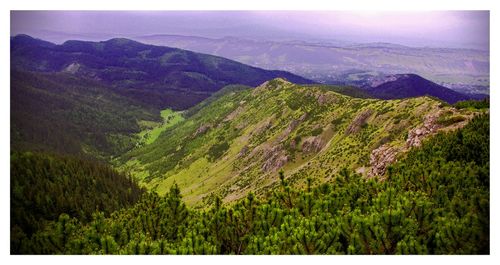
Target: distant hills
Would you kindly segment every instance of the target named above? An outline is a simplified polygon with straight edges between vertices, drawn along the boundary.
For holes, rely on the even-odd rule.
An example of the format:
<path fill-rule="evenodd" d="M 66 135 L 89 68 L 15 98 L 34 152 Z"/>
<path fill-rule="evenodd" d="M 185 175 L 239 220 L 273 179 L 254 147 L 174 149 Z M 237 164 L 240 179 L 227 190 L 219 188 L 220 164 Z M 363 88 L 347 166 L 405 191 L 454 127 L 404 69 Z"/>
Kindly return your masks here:
<path fill-rule="evenodd" d="M 18 150 L 39 150 L 70 154 L 85 154 L 105 159 L 122 154 L 133 149 L 149 131 L 162 122 L 159 110 L 169 108 L 176 110 L 188 110 L 184 116 L 189 117 L 223 94 L 217 92 L 231 84 L 244 84 L 249 86 L 230 86 L 225 90 L 237 93 L 277 77 L 281 77 L 293 83 L 306 84 L 301 88 L 295 85 L 297 97 L 307 97 L 309 87 L 313 91 L 319 87 L 324 90 L 360 98 L 397 99 L 424 96 L 432 96 L 450 103 L 474 98 L 479 99 L 485 95 L 464 95 L 434 83 L 414 74 L 387 75 L 380 79 L 371 79 L 371 86 L 363 87 L 319 85 L 310 80 L 282 71 L 268 71 L 219 57 L 172 48 L 149 45 L 126 39 L 113 39 L 101 42 L 71 41 L 58 45 L 24 35 L 11 38 L 11 148 Z M 215 96 L 199 105 L 195 105 L 211 96 Z"/>
<path fill-rule="evenodd" d="M 192 52 L 174 48 L 156 46 L 143 44 L 129 39 L 114 39 L 100 42 L 78 41 L 67 41 L 61 45 L 57 45 L 25 35 L 19 35 L 11 38 L 11 68 L 17 70 L 41 72 L 62 72 L 99 81 L 112 87 L 116 93 L 148 106 L 153 106 L 160 109 L 168 107 L 175 109 L 185 109 L 193 106 L 224 86 L 230 84 L 239 84 L 255 86 L 263 82 L 277 77 L 281 77 L 296 83 L 310 84 L 315 82 L 284 71 L 271 71 L 250 66 L 220 57 Z"/>
<path fill-rule="evenodd" d="M 380 80 L 371 87 L 365 90 L 370 95 L 375 98 L 384 99 L 396 99 L 414 97 L 424 96 L 426 95 L 435 97 L 452 104 L 460 101 L 474 99 L 481 99 L 489 96 L 488 95 L 474 94 L 463 94 L 437 84 L 414 74 L 397 74 L 395 75 L 390 75 L 385 77 L 385 80 Z"/>
<path fill-rule="evenodd" d="M 288 71 L 316 81 L 331 84 L 357 85 L 366 77 L 382 75 L 405 73 L 414 73 L 441 85 L 451 88 L 463 93 L 489 93 L 489 52 L 480 50 L 447 48 L 411 47 L 387 43 L 343 44 L 334 42 L 276 41 L 269 41 L 240 38 L 236 37 L 216 38 L 206 38 L 194 36 L 168 35 L 152 35 L 133 38 L 146 43 L 181 48 L 221 56 L 254 66 L 269 69 L 278 69 Z"/>

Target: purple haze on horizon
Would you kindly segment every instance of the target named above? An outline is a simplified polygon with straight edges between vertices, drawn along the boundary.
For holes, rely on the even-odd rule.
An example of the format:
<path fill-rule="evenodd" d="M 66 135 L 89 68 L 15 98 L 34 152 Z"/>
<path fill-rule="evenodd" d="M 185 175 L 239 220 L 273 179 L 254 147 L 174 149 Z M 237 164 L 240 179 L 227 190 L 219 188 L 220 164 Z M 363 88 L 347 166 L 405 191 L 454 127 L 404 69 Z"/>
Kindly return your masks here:
<path fill-rule="evenodd" d="M 117 37 L 130 37 L 159 34 L 168 34 L 189 35 L 216 38 L 230 36 L 268 40 L 296 40 L 311 41 L 336 40 L 352 43 L 385 42 L 410 46 L 424 46 L 466 48 L 489 50 L 489 11 L 11 11 L 11 35 L 26 34 L 57 43 L 61 43 L 68 39 L 101 40 Z"/>

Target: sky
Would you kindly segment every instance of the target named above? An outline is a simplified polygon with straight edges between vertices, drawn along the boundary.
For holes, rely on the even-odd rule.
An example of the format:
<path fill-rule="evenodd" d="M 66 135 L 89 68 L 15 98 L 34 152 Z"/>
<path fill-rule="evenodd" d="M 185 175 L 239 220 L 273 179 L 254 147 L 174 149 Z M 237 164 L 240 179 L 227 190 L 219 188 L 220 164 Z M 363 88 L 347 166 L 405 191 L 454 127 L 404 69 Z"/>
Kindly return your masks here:
<path fill-rule="evenodd" d="M 103 40 L 115 37 L 132 37 L 159 34 L 167 34 L 190 35 L 217 38 L 229 36 L 270 40 L 303 40 L 307 41 L 336 40 L 351 43 L 385 42 L 417 47 L 427 46 L 440 47 L 471 48 L 489 50 L 489 11 L 11 11 L 11 35 L 26 34 L 57 43 L 61 43 L 69 39 Z"/>

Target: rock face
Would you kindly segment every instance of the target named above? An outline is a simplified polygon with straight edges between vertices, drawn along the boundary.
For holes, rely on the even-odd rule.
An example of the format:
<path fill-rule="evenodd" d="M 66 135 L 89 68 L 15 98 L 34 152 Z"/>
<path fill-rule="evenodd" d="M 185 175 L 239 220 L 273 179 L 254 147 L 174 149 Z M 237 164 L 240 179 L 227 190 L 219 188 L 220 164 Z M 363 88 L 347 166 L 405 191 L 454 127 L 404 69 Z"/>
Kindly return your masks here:
<path fill-rule="evenodd" d="M 199 135 L 206 133 L 211 127 L 211 125 L 209 124 L 204 124 L 202 125 L 197 129 L 193 135 L 193 138 L 198 136 Z"/>
<path fill-rule="evenodd" d="M 238 157 L 242 157 L 247 153 L 249 149 L 248 146 L 245 145 L 240 151 L 238 154 Z"/>
<path fill-rule="evenodd" d="M 438 113 L 432 114 L 427 115 L 424 119 L 424 124 L 421 126 L 413 129 L 409 131 L 405 147 L 407 148 L 416 147 L 420 146 L 422 144 L 422 140 L 428 136 L 436 132 L 442 127 L 437 123 L 437 120 L 440 115 L 439 111 Z"/>
<path fill-rule="evenodd" d="M 390 146 L 385 144 L 372 151 L 370 158 L 370 162 L 371 168 L 368 173 L 368 177 L 370 178 L 384 175 L 387 168 L 392 163 L 396 161 L 396 156 L 401 150 Z"/>
<path fill-rule="evenodd" d="M 224 120 L 223 120 L 224 122 L 231 121 L 241 113 L 245 110 L 244 109 L 241 105 L 236 108 L 236 109 L 226 116 Z"/>
<path fill-rule="evenodd" d="M 265 131 L 269 129 L 273 126 L 272 119 L 273 118 L 269 118 L 268 120 L 262 123 L 254 129 L 254 131 L 250 134 L 253 136 L 262 134 Z"/>
<path fill-rule="evenodd" d="M 357 133 L 366 122 L 367 119 L 371 116 L 372 112 L 372 110 L 371 109 L 367 109 L 358 114 L 351 123 L 346 130 L 345 134 L 347 135 L 355 133 Z"/>
<path fill-rule="evenodd" d="M 436 132 L 442 128 L 437 121 L 442 112 L 438 111 L 424 117 L 424 122 L 422 126 L 413 129 L 408 132 L 408 136 L 405 145 L 400 148 L 391 147 L 385 144 L 372 151 L 370 158 L 370 164 L 371 168 L 367 175 L 370 178 L 384 175 L 388 166 L 396 161 L 396 156 L 400 153 L 409 151 L 411 148 L 421 146 L 423 140 Z"/>
<path fill-rule="evenodd" d="M 311 136 L 304 139 L 302 145 L 302 152 L 307 153 L 316 153 L 320 151 L 325 145 L 325 143 L 321 137 L 319 136 L 314 136 L 316 137 Z"/>
<path fill-rule="evenodd" d="M 63 68 L 63 72 L 72 73 L 70 74 L 75 74 L 80 69 L 81 65 L 78 63 L 72 63 L 69 65 L 64 69 Z"/>
<path fill-rule="evenodd" d="M 287 163 L 289 159 L 288 154 L 287 156 L 284 150 L 283 152 L 281 145 L 278 145 L 271 148 L 267 149 L 264 150 L 263 157 L 264 162 L 262 166 L 262 170 L 265 172 L 274 171 L 276 171 Z"/>
<path fill-rule="evenodd" d="M 300 118 L 296 120 L 294 119 L 277 139 L 278 142 L 280 142 L 288 137 L 292 131 L 296 129 L 300 124 L 302 122 L 307 118 L 307 113 L 304 113 Z"/>

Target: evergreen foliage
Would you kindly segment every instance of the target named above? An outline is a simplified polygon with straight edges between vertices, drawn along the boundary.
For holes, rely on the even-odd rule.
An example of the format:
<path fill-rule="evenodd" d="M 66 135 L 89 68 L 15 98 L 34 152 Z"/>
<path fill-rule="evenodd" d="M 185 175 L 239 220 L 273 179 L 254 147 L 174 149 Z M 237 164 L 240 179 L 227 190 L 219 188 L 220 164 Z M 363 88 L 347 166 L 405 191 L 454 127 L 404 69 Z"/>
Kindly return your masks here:
<path fill-rule="evenodd" d="M 206 210 L 188 209 L 182 201 L 178 187 L 174 184 L 164 198 L 152 193 L 145 194 L 134 207 L 117 211 L 107 218 L 97 211 L 89 224 L 83 224 L 63 213 L 56 222 L 49 223 L 46 229 L 35 234 L 20 247 L 24 253 L 103 254 L 489 254 L 489 114 L 476 116 L 465 128 L 454 132 L 442 133 L 424 143 L 422 147 L 410 151 L 406 157 L 390 167 L 384 180 L 366 179 L 345 169 L 340 171 L 331 182 L 312 187 L 313 179 L 309 178 L 303 190 L 294 189 L 281 171 L 279 178 L 280 186 L 265 197 L 260 198 L 251 193 L 245 198 L 231 205 L 223 205 L 220 198 L 215 198 L 213 206 Z"/>
<path fill-rule="evenodd" d="M 30 151 L 42 151 L 55 152 L 63 154 L 82 154 L 105 159 L 125 152 L 133 148 L 136 143 L 135 134 L 142 130 L 137 121 L 159 121 L 161 118 L 158 111 L 151 108 L 143 107 L 132 101 L 114 93 L 109 88 L 93 80 L 75 77 L 65 73 L 36 73 L 12 71 L 11 76 L 11 148 L 15 150 Z"/>
<path fill-rule="evenodd" d="M 75 220 L 79 219 L 83 223 L 94 220 L 93 215 L 97 210 L 107 215 L 126 206 L 130 206 L 137 202 L 143 191 L 134 180 L 120 174 L 108 166 L 86 159 L 41 153 L 27 153 L 13 152 L 11 156 L 11 252 L 16 253 L 24 253 L 23 242 L 34 233 L 42 231 L 48 221 L 60 220 L 52 226 L 57 231 L 57 237 L 65 242 L 66 238 L 70 232 L 70 226 L 75 226 Z M 43 242 L 37 242 L 41 247 L 46 248 L 50 246 Z M 35 242 L 40 236 L 34 236 Z"/>

